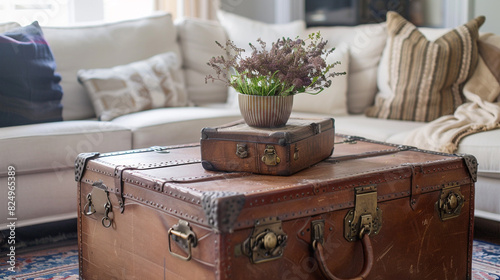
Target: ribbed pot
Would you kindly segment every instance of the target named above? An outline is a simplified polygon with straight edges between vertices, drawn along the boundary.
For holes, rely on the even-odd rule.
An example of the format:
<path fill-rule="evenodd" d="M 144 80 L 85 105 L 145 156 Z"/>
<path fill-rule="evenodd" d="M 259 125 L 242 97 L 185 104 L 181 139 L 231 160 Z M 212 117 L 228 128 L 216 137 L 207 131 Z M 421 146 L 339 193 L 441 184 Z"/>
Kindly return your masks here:
<path fill-rule="evenodd" d="M 247 125 L 255 127 L 266 128 L 273 128 L 285 126 L 291 114 L 293 103 L 293 95 L 285 96 L 260 96 L 254 95 L 238 94 L 238 98 L 240 111 Z"/>

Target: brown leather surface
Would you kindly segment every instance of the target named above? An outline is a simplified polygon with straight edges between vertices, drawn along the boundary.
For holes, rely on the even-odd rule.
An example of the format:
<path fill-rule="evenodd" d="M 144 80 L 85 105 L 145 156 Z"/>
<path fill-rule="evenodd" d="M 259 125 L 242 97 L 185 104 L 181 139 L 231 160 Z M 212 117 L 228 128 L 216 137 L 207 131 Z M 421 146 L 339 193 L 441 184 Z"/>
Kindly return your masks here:
<path fill-rule="evenodd" d="M 201 158 L 206 169 L 216 171 L 231 171 L 248 172 L 271 175 L 291 175 L 328 157 L 332 154 L 334 146 L 334 119 L 327 118 L 325 119 L 291 119 L 285 127 L 273 129 L 253 128 L 241 122 L 214 128 L 206 128 L 202 131 L 201 148 Z M 280 159 L 280 163 L 276 165 L 268 165 L 261 160 L 268 145 L 272 146 Z M 247 152 L 246 157 L 242 158 L 236 154 L 238 144 L 246 144 Z M 298 157 L 294 156 L 296 152 Z"/>
<path fill-rule="evenodd" d="M 148 152 L 115 156 L 103 156 L 88 162 L 79 189 L 79 206 L 81 211 L 94 182 L 101 180 L 110 190 L 113 224 L 111 228 L 104 228 L 96 217 L 79 214 L 79 240 L 81 273 L 84 279 L 323 279 L 311 245 L 309 228 L 312 220 L 324 219 L 326 223 L 324 254 L 328 270 L 340 278 L 352 278 L 361 272 L 364 257 L 361 242 L 348 242 L 344 237 L 344 218 L 347 212 L 354 207 L 354 188 L 369 185 L 377 186 L 378 205 L 383 212 L 383 223 L 379 234 L 370 236 L 374 254 L 374 267 L 366 279 L 470 279 L 474 186 L 462 157 L 430 153 L 374 142 L 358 140 L 355 144 L 336 144 L 334 155 L 316 165 L 288 177 L 207 171 L 200 166 L 200 146 L 171 148 L 166 153 Z M 248 257 L 237 253 L 237 249 L 251 234 L 256 221 L 267 217 L 279 217 L 288 239 L 282 259 L 253 265 Z M 188 220 L 198 238 L 198 245 L 192 249 L 193 260 L 184 261 L 174 257 L 168 252 L 168 231 L 179 219 Z M 436 208 L 441 189 L 450 185 L 458 185 L 465 201 L 459 217 L 445 221 L 440 220 Z M 244 203 L 229 231 L 210 222 L 210 218 L 218 219 L 220 225 L 225 223 L 223 202 L 234 197 L 244 197 Z M 209 194 L 223 194 L 213 200 L 219 202 L 218 215 L 208 217 L 203 205 Z M 120 213 L 116 192 L 123 194 L 125 204 L 124 212 Z M 172 249 L 183 256 L 185 252 L 174 243 Z M 117 186 L 115 170 L 123 170 Z M 343 142 L 345 138 L 337 135 L 335 142 Z"/>

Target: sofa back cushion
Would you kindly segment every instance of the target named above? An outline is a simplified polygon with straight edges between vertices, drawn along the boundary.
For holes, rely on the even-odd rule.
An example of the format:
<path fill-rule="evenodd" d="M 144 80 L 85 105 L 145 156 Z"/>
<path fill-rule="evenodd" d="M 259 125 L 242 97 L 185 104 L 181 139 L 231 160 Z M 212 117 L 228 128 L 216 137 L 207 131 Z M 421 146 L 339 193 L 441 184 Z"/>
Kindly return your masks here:
<path fill-rule="evenodd" d="M 184 18 L 176 22 L 179 36 L 179 43 L 182 49 L 182 53 L 183 65 L 186 77 L 186 85 L 189 99 L 196 105 L 200 105 L 212 103 L 222 103 L 226 102 L 227 96 L 227 89 L 225 85 L 217 82 L 213 83 L 211 82 L 205 83 L 205 79 L 206 75 L 212 73 L 213 69 L 206 64 L 211 57 L 224 55 L 224 51 L 216 45 L 216 41 L 222 43 L 226 42 L 227 38 L 223 27 L 217 22 L 194 18 Z"/>
<path fill-rule="evenodd" d="M 2 22 L 4 23 L 0 23 L 0 33 L 3 33 L 22 26 L 19 24 L 15 22 Z"/>
<path fill-rule="evenodd" d="M 44 38 L 43 33 L 37 21 L 27 26 L 11 30 L 5 33 L 0 34 L 0 127 L 56 121 L 62 120 L 62 111 L 61 100 L 63 93 L 59 84 L 61 77 L 55 71 L 56 67 L 52 53 Z"/>
<path fill-rule="evenodd" d="M 341 44 L 336 47 L 334 52 L 329 55 L 326 59 L 327 64 L 332 64 L 337 62 L 341 62 L 331 69 L 330 72 L 346 72 L 347 74 L 330 78 L 332 82 L 331 85 L 318 94 L 313 95 L 305 93 L 301 93 L 294 96 L 293 108 L 293 112 L 298 112 L 315 113 L 336 116 L 343 116 L 348 115 L 347 108 L 347 102 L 346 98 L 348 83 L 348 79 L 349 75 L 348 71 L 349 65 L 349 49 L 347 44 Z"/>
<path fill-rule="evenodd" d="M 377 70 L 380 59 L 385 46 L 387 36 L 386 31 L 386 23 L 381 23 L 367 24 L 355 26 L 311 27 L 306 30 L 308 34 L 319 30 L 324 38 L 328 41 L 327 47 L 334 47 L 338 46 L 342 43 L 349 45 L 349 58 L 348 79 L 347 106 L 349 114 L 359 114 L 364 112 L 366 108 L 372 105 L 377 91 Z"/>
<path fill-rule="evenodd" d="M 431 121 L 443 115 L 451 114 L 464 100 L 462 92 L 463 85 L 475 69 L 478 59 L 477 40 L 479 36 L 478 30 L 484 21 L 484 17 L 479 17 L 445 34 L 434 41 L 430 41 L 412 24 L 395 12 L 388 12 L 388 39 L 380 69 L 385 69 L 378 74 L 381 78 L 387 75 L 388 79 L 385 83 L 380 78 L 380 92 L 377 96 L 375 104 L 366 111 L 366 115 L 372 117 L 414 121 Z"/>
<path fill-rule="evenodd" d="M 83 86 L 77 82 L 77 72 L 81 69 L 108 68 L 146 59 L 158 54 L 172 51 L 181 56 L 180 48 L 177 42 L 177 33 L 170 14 L 160 13 L 147 17 L 111 23 L 94 24 L 82 26 L 60 27 L 43 27 L 47 41 L 51 47 L 58 66 L 57 70 L 62 76 L 61 84 L 65 94 L 62 101 L 63 107 L 63 120 L 71 120 L 91 118 L 95 117 L 94 109 L 88 95 Z"/>
<path fill-rule="evenodd" d="M 184 76 L 179 74 L 179 69 L 181 69 L 181 59 L 173 52 L 167 52 L 148 59 L 128 64 L 102 69 L 92 69 L 80 70 L 78 73 L 78 79 L 84 86 L 89 94 L 97 116 L 99 120 L 108 121 L 125 114 L 156 108 L 169 107 L 177 107 L 179 99 L 183 99 L 185 95 L 185 89 Z"/>

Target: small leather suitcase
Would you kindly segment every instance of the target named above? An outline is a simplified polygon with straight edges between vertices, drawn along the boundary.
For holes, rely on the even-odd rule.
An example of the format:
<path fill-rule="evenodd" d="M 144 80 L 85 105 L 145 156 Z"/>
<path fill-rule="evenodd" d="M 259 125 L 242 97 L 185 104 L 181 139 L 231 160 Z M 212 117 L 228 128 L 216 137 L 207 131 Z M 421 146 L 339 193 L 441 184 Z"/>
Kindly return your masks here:
<path fill-rule="evenodd" d="M 474 206 L 474 188 L 477 166 L 474 156 L 434 153 L 406 147 L 338 135 L 334 155 L 291 176 L 270 176 L 239 172 L 215 172 L 206 170 L 201 166 L 200 145 L 170 146 L 103 154 L 81 154 L 76 161 L 76 179 L 78 187 L 78 236 L 80 271 L 82 279 L 331 279 L 471 279 Z"/>
<path fill-rule="evenodd" d="M 333 152 L 334 146 L 334 119 L 330 118 L 318 119 L 292 119 L 288 120 L 287 126 L 280 128 L 257 128 L 251 127 L 241 121 L 214 128 L 203 128 L 201 135 L 201 152 L 202 164 L 205 169 L 215 171 L 235 171 L 274 175 L 290 175 L 319 162 L 330 156 Z"/>

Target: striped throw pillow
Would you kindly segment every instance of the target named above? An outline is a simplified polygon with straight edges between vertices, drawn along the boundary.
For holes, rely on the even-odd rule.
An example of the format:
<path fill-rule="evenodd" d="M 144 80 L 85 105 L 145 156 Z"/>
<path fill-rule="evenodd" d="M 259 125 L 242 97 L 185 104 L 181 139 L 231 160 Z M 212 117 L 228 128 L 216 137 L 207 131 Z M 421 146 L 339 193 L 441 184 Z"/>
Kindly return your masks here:
<path fill-rule="evenodd" d="M 375 100 L 375 104 L 366 111 L 367 116 L 380 118 L 426 122 L 431 121 L 441 116 L 452 114 L 456 108 L 464 102 L 462 90 L 464 83 L 472 74 L 476 67 L 478 59 L 478 47 L 477 43 L 479 27 L 484 23 L 486 17 L 480 16 L 457 28 L 450 31 L 434 41 L 430 41 L 411 23 L 395 12 L 388 12 L 387 17 L 388 40 L 386 45 L 388 57 L 388 87 L 392 92 L 388 94 L 378 94 Z"/>

